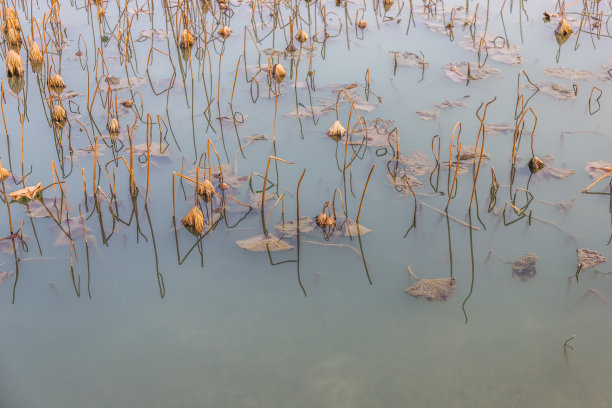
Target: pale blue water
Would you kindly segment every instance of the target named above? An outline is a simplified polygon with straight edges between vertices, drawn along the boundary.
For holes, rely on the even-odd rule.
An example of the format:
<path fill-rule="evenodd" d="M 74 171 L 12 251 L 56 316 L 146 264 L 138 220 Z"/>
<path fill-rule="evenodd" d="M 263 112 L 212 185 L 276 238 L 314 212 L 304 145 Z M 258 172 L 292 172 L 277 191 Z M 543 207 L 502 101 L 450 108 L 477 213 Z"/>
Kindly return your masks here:
<path fill-rule="evenodd" d="M 406 36 L 409 8 L 405 3 L 399 21 L 377 22 L 371 4 L 366 4 L 367 29 L 356 37 L 354 23 L 326 43 L 323 59 L 320 42 L 312 56 L 315 90 L 294 86 L 290 59 L 280 58 L 288 73 L 280 88 L 274 144 L 274 96 L 269 97 L 266 74 L 259 74 L 260 97 L 253 103 L 241 58 L 232 108 L 247 117 L 241 126 L 209 129 L 202 113 L 210 103 L 211 118 L 231 115 L 230 102 L 236 64 L 243 51 L 244 28 L 252 16 L 248 4 L 232 4 L 231 34 L 221 60 L 220 102 L 217 107 L 220 39 L 209 45 L 203 80 L 201 63 L 193 59 L 193 80 L 172 39 L 155 39 L 153 46 L 170 54 L 177 71 L 166 112 L 166 93 L 173 72 L 167 56 L 156 52 L 147 78 L 146 63 L 151 41 L 138 42 L 129 75 L 146 79 L 134 97 L 126 89 L 116 93 L 119 98 L 133 99 L 140 114 L 133 144 L 145 144 L 146 112 L 172 126 L 163 143 L 170 156 L 152 159 L 148 214 L 143 203 L 147 167 L 138 164 L 134 175 L 141 189 L 133 218 L 125 166 L 115 168 L 120 221 L 114 222 L 103 197 L 100 221 L 92 201 L 93 155 L 68 160 L 68 150 L 58 155 L 35 74 L 27 67 L 26 88 L 18 94 L 27 100 L 24 149 L 26 185 L 52 183 L 51 160 L 67 183 L 69 210 L 77 259 L 73 255 L 75 284 L 70 273 L 70 247 L 54 245 L 60 229 L 50 218 L 28 218 L 24 205 L 10 204 L 15 229 L 22 221 L 28 249 L 14 252 L 11 242 L 3 239 L 0 271 L 14 274 L 17 257 L 20 278 L 8 277 L 0 287 L 0 407 L 277 407 L 350 406 L 608 407 L 612 401 L 609 339 L 612 334 L 610 306 L 588 292 L 592 287 L 606 299 L 612 299 L 612 276 L 593 273 L 611 271 L 606 264 L 582 271 L 578 282 L 567 279 L 576 272 L 576 248 L 589 248 L 610 257 L 610 196 L 580 194 L 593 180 L 584 169 L 587 162 L 610 159 L 609 80 L 578 80 L 577 98 L 562 102 L 540 92 L 529 102 L 539 118 L 533 147 L 537 156 L 554 155 L 554 167 L 576 169 L 575 175 L 560 180 L 528 175 L 530 118 L 518 153 L 521 158 L 512 188 L 528 188 L 535 198 L 526 211 L 562 227 L 526 218 L 506 227 L 497 211 L 487 212 L 492 166 L 500 184 L 496 206 L 500 211 L 510 196 L 512 133 L 487 133 L 485 149 L 492 157 L 481 167 L 471 221 L 477 231 L 443 217 L 421 203 L 445 210 L 448 171 L 440 170 L 440 194 L 433 191 L 427 175 L 419 176 L 417 225 L 404 237 L 412 222 L 413 200 L 394 191 L 385 173 L 392 151 L 368 147 L 352 165 L 352 194 L 348 169 L 346 189 L 338 165 L 344 158 L 344 143 L 337 145 L 324 134 L 335 119 L 335 113 L 300 120 L 285 116 L 298 102 L 307 107 L 335 97 L 336 84 L 364 83 L 368 68 L 375 110 L 359 112 L 365 119 L 393 119 L 399 130 L 401 154 L 421 150 L 432 160 L 431 137 L 440 133 L 442 160 L 448 160 L 448 146 L 454 123 L 462 121 L 461 143 L 474 146 L 479 124 L 474 111 L 495 96 L 485 122 L 514 124 L 517 74 L 524 69 L 533 81 L 561 83 L 571 88 L 573 80 L 549 77 L 540 71 L 552 67 L 569 67 L 601 74 L 612 49 L 609 38 L 593 39 L 583 32 L 575 51 L 576 31 L 561 50 L 559 63 L 553 31 L 557 20 L 545 25 L 540 13 L 554 10 L 555 2 L 523 2 L 530 19 L 522 15 L 523 42 L 519 26 L 519 2 L 505 4 L 504 19 L 510 44 L 521 46 L 522 66 L 487 60 L 499 73 L 491 78 L 458 85 L 445 77 L 444 64 L 468 61 L 477 66 L 477 56 L 458 45 L 470 33 L 456 22 L 453 42 L 443 33 L 428 31 L 420 2 L 415 2 L 415 24 Z M 368 172 L 376 165 L 365 196 L 360 222 L 373 232 L 351 240 L 337 233 L 327 242 L 320 230 L 300 235 L 299 278 L 296 249 L 269 254 L 247 252 L 234 242 L 263 233 L 259 211 L 233 211 L 186 256 L 197 239 L 180 226 L 180 220 L 193 204 L 193 184 L 185 182 L 185 196 L 176 181 L 176 235 L 172 217 L 172 171 L 192 170 L 209 137 L 224 163 L 237 167 L 237 175 L 264 174 L 271 154 L 296 164 L 271 165 L 269 179 L 277 183 L 269 192 L 285 193 L 285 219 L 296 218 L 296 187 L 303 169 L 307 169 L 300 189 L 300 215 L 315 216 L 339 187 L 354 220 Z M 83 92 L 74 99 L 91 136 L 102 133 L 107 143 L 106 110 L 98 94 L 91 117 L 87 113 L 87 70 L 81 67 L 89 62 L 91 94 L 95 87 L 95 47 L 100 45 L 97 22 L 87 21 L 88 9 L 63 2 L 60 10 L 70 45 L 62 53 L 61 72 L 68 89 Z M 414 283 L 405 269 L 409 264 L 420 278 L 457 278 L 457 291 L 446 303 L 408 297 L 403 291 Z M 5 107 L 13 173 L 21 180 L 21 106 L 7 94 Z M 524 282 L 512 277 L 510 265 L 486 257 L 491 249 L 510 262 L 529 252 L 538 254 L 537 276 Z M 449 215 L 468 223 L 473 176 L 459 175 L 457 196 L 450 202 Z M 395 73 L 388 50 L 423 52 L 429 65 L 423 76 L 419 68 L 398 67 Z M 169 29 L 162 5 L 156 1 L 154 18 L 143 13 L 133 20 L 132 38 L 145 28 Z M 438 119 L 424 122 L 415 112 L 434 109 L 431 103 L 466 96 L 466 106 L 442 110 Z M 112 76 L 125 77 L 114 36 L 103 51 Z M 284 48 L 289 31 L 279 30 L 259 43 L 259 49 Z M 108 146 L 101 150 L 100 187 L 110 196 L 104 163 L 129 151 L 114 154 Z M 71 144 L 75 151 L 90 145 L 77 122 L 71 122 Z M 588 95 L 595 84 L 603 91 L 599 113 L 588 115 Z M 503 35 L 498 3 L 490 6 L 488 32 Z M 257 64 L 259 55 L 247 32 L 246 66 Z M 90 280 L 79 212 L 79 205 L 88 228 Z M 108 26 L 115 27 L 121 13 L 112 3 L 106 4 Z M 487 2 L 480 2 L 476 39 L 484 32 Z M 29 3 L 18 10 L 24 32 L 29 34 Z M 305 82 L 309 61 L 304 53 L 298 67 L 298 82 Z M 87 43 L 88 58 L 75 59 L 80 33 Z M 243 202 L 248 201 L 248 182 L 230 192 Z M 577 198 L 566 214 L 548 204 Z M 268 229 L 282 221 L 280 202 L 268 220 Z M 0 215 L 1 236 L 10 234 L 4 203 Z M 5 134 L 0 150 L 3 167 L 10 167 Z M 84 167 L 89 199 L 86 211 L 80 170 Z M 325 2 L 327 11 L 344 17 L 344 8 Z M 253 133 L 263 133 L 270 139 L 245 145 Z M 118 119 L 123 129 L 135 119 L 131 111 Z M 346 128 L 349 110 L 344 103 L 338 117 Z M 311 35 L 322 29 L 320 13 L 315 26 L 303 28 Z M 329 33 L 338 32 L 338 19 L 329 15 Z M 34 15 L 41 21 L 46 5 L 34 6 Z M 564 342 L 574 333 L 573 350 L 564 350 Z M 592 190 L 609 194 L 606 180 Z M 351 20 L 361 4 L 347 5 Z M 7 192 L 18 189 L 10 178 L 4 183 Z M 307 21 L 307 4 L 299 3 L 302 18 Z M 253 189 L 261 190 L 261 178 L 253 177 Z M 160 142 L 156 123 L 152 140 Z M 52 186 L 43 195 L 53 201 Z M 204 16 L 210 32 L 211 13 Z M 470 16 L 478 3 L 469 2 Z M 129 2 L 127 8 L 148 6 Z M 397 2 L 387 14 L 397 14 Z M 362 87 L 354 93 L 366 99 Z M 446 5 L 446 21 L 453 6 Z M 263 51 L 259 63 L 268 64 Z M 312 19 L 318 6 L 310 5 Z"/>

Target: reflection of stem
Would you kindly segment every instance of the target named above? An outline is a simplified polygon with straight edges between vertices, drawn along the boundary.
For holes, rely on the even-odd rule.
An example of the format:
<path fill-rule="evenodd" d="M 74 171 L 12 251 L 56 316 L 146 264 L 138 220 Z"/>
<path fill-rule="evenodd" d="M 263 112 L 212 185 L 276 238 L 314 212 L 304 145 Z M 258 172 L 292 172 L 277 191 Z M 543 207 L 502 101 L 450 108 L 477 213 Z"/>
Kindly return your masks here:
<path fill-rule="evenodd" d="M 299 195 L 301 183 L 305 174 L 306 169 L 304 169 L 300 178 L 298 182 L 296 195 L 296 199 L 297 229 L 296 228 L 297 236 L 297 277 L 299 285 L 305 297 L 308 296 L 301 280 L 300 269 L 300 222 L 299 199 Z"/>
<path fill-rule="evenodd" d="M 362 253 L 361 253 L 354 247 L 348 244 L 327 243 L 323 243 L 319 242 L 306 240 L 307 241 L 303 241 L 303 243 L 321 246 L 340 247 L 345 247 L 350 249 L 356 254 L 361 257 L 364 262 L 366 261 Z"/>
<path fill-rule="evenodd" d="M 428 204 L 421 201 L 421 205 L 431 209 L 440 214 L 446 216 L 448 216 L 449 219 L 454 221 L 471 229 L 476 230 L 480 230 L 480 228 L 467 223 L 461 220 L 460 220 L 453 216 L 434 207 Z"/>
<path fill-rule="evenodd" d="M 86 253 L 87 269 L 88 273 L 87 274 L 87 286 L 89 298 L 91 299 L 91 294 L 90 283 L 91 279 L 90 272 L 90 266 L 89 257 L 88 242 L 87 237 L 86 230 L 83 217 L 81 211 L 80 204 L 79 206 L 79 213 L 82 224 L 83 231 L 84 235 Z"/>
<path fill-rule="evenodd" d="M 468 320 L 467 314 L 465 308 L 465 306 L 472 294 L 474 286 L 475 269 L 474 262 L 474 254 L 473 245 L 472 228 L 469 232 L 470 238 L 470 244 L 471 266 L 471 279 L 470 290 L 467 296 L 462 304 L 462 309 L 464 313 L 465 319 L 465 324 L 467 324 Z M 471 219 L 471 210 L 468 211 L 469 216 L 470 226 L 472 224 Z"/>
<path fill-rule="evenodd" d="M 163 299 L 165 296 L 165 286 L 163 276 L 159 271 L 159 266 L 158 257 L 155 238 L 151 220 L 147 204 L 144 208 L 150 228 L 151 233 L 154 252 L 157 278 L 160 293 L 160 297 Z"/>

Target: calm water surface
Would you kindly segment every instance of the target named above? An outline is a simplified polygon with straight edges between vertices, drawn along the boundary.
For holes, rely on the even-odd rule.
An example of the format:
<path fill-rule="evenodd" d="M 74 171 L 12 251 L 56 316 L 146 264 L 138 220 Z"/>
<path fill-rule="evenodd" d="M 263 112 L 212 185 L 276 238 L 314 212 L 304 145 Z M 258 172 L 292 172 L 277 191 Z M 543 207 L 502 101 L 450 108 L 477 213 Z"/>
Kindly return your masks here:
<path fill-rule="evenodd" d="M 611 11 L 609 3 L 587 3 L 605 16 L 600 38 L 589 35 L 587 23 L 577 39 L 582 4 L 566 9 L 575 33 L 560 47 L 552 34 L 560 19 L 543 22 L 542 11 L 558 12 L 555 1 L 507 1 L 501 15 L 499 2 L 444 3 L 428 10 L 417 0 L 409 28 L 410 3 L 394 3 L 386 13 L 382 4 L 317 2 L 257 5 L 254 20 L 250 3 L 229 3 L 233 13 L 220 11 L 217 3 L 206 13 L 198 1 L 181 4 L 197 40 L 190 54 L 177 49 L 177 3 L 105 3 L 106 14 L 99 27 L 95 9 L 83 3 L 60 2 L 64 48 L 58 53 L 53 40 L 41 75 L 27 63 L 24 89 L 15 89 L 22 101 L 8 95 L 8 78 L 4 75 L 6 127 L 0 148 L 1 164 L 16 175 L 3 183 L 6 193 L 22 188 L 21 118 L 25 112 L 23 159 L 26 185 L 53 183 L 52 160 L 65 187 L 64 192 L 51 187 L 42 194 L 53 218 L 37 203 L 10 205 L 15 230 L 23 222 L 23 241 L 1 240 L 0 269 L 6 277 L 0 287 L 0 407 L 368 407 L 415 406 L 500 407 L 608 407 L 612 402 L 611 320 L 612 278 L 606 263 L 576 273 L 576 248 L 589 248 L 609 257 L 612 228 L 610 189 L 605 179 L 585 195 L 580 192 L 594 180 L 584 169 L 588 162 L 612 159 L 609 61 L 612 49 L 605 22 Z M 268 219 L 268 228 L 296 217 L 296 186 L 306 168 L 300 191 L 300 215 L 314 217 L 339 188 L 350 218 L 355 220 L 369 171 L 374 166 L 359 221 L 373 232 L 349 238 L 337 231 L 327 238 L 321 229 L 282 239 L 300 250 L 249 253 L 235 242 L 263 233 L 259 209 L 247 210 L 228 200 L 226 216 L 200 240 L 181 226 L 181 219 L 193 205 L 193 182 L 176 180 L 176 219 L 172 219 L 172 171 L 191 175 L 210 138 L 231 176 L 264 174 L 270 154 L 296 164 L 271 164 L 269 194 L 285 194 Z M 393 120 L 388 129 L 398 128 L 400 155 L 422 151 L 431 163 L 425 174 L 416 174 L 417 216 L 413 229 L 414 199 L 389 184 L 388 169 L 393 169 L 394 145 L 348 147 L 348 157 L 354 159 L 343 178 L 344 139 L 337 144 L 325 134 L 335 119 L 336 92 L 347 86 L 364 120 Z M 461 121 L 461 147 L 475 144 L 480 124 L 476 109 L 496 97 L 487 110 L 486 124 L 508 124 L 508 132 L 486 132 L 485 149 L 491 156 L 481 165 L 472 212 L 468 211 L 474 180 L 473 160 L 466 160 L 445 217 L 429 207 L 444 211 L 448 198 L 448 163 L 433 168 L 432 136 L 440 134 L 442 161 L 447 161 L 453 126 Z M 567 101 L 538 91 L 528 103 L 538 117 L 533 146 L 536 156 L 553 155 L 546 167 L 576 170 L 564 179 L 527 170 L 533 117 L 528 115 L 511 178 L 518 76 L 523 69 L 534 83 L 577 87 L 577 94 Z M 146 155 L 138 148 L 134 158 L 139 195 L 130 199 L 126 166 L 107 165 L 115 171 L 117 191 L 112 214 L 104 197 L 96 210 L 92 187 L 94 164 L 87 135 L 98 138 L 98 186 L 112 199 L 104 164 L 129 152 L 128 127 L 135 123 L 133 145 L 145 145 L 148 113 L 153 117 L 153 141 L 165 151 L 151 156 L 149 202 L 145 207 Z M 456 277 L 456 292 L 445 302 L 411 298 L 403 291 L 414 284 L 406 269 L 409 264 L 420 279 Z M 486 65 L 499 71 L 488 78 L 457 83 L 447 78 L 462 61 L 478 67 L 478 54 L 469 50 L 472 27 L 476 46 L 485 33 L 490 50 Z M 59 70 L 67 85 L 62 101 L 70 115 L 64 131 L 48 124 L 47 63 L 52 74 Z M 512 276 L 512 266 L 488 255 L 491 250 L 510 263 L 528 252 L 538 255 L 537 276 L 525 281 Z M 270 53 L 288 46 L 290 15 L 299 9 L 295 24 L 310 34 L 300 57 Z M 274 83 L 256 66 L 269 60 L 284 64 L 288 74 L 278 90 L 276 129 Z M 30 35 L 31 12 L 41 26 L 48 4 L 16 4 L 24 35 Z M 133 108 L 118 107 L 121 135 L 113 142 L 106 129 L 108 105 L 133 98 Z M 395 66 L 389 50 L 424 54 L 427 68 Z M 263 186 L 261 175 L 228 192 L 244 203 Z M 132 19 L 130 49 L 133 55 L 126 65 L 117 42 L 127 17 Z M 495 47 L 507 42 L 522 57 L 520 65 L 495 61 Z M 463 98 L 464 106 L 443 109 L 433 120 L 421 120 L 416 111 L 435 110 L 433 103 Z M 548 76 L 544 70 L 562 67 L 589 71 L 589 79 Z M 103 74 L 130 79 L 131 87 L 121 86 L 109 95 Z M 589 94 L 595 85 L 602 91 L 599 112 L 589 114 Z M 492 167 L 500 186 L 495 206 L 489 210 Z M 337 117 L 346 128 L 351 107 L 342 98 Z M 227 23 L 233 31 L 227 41 L 210 32 Z M 69 249 L 63 200 L 67 202 L 74 253 Z M 0 223 L 2 237 L 11 232 L 4 203 Z M 522 75 L 518 91 L 526 99 L 534 93 Z M 95 69 L 97 48 L 102 50 L 106 67 Z M 504 208 L 508 201 L 524 209 L 526 217 Z M 368 23 L 366 30 L 355 29 L 357 11 Z M 444 27 L 456 7 L 452 36 Z M 81 168 L 87 177 L 87 208 L 83 193 Z M 292 117 L 297 105 L 303 114 L 315 111 L 314 117 Z M 463 25 L 479 6 L 474 26 Z M 330 37 L 323 43 L 323 12 Z M 253 134 L 264 134 L 267 140 L 248 142 Z M 270 12 L 275 9 L 280 19 L 275 29 Z M 145 35 L 152 27 L 159 30 L 153 40 Z M 88 232 L 86 247 L 79 210 Z M 101 80 L 95 102 L 87 97 L 92 93 Z"/>

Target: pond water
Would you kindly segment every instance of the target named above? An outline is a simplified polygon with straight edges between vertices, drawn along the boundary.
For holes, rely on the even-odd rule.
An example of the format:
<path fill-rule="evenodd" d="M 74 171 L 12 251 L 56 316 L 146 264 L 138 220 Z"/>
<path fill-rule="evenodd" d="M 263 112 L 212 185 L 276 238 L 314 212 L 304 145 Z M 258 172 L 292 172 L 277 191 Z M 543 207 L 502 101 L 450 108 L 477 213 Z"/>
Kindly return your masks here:
<path fill-rule="evenodd" d="M 611 336 L 612 269 L 603 262 L 577 270 L 577 248 L 612 257 L 612 200 L 608 176 L 582 194 L 582 190 L 612 169 L 610 103 L 612 56 L 608 19 L 612 12 L 609 2 L 569 3 L 564 11 L 555 1 L 455 2 L 331 2 L 315 0 L 308 2 L 108 2 L 97 5 L 86 2 L 16 3 L 22 41 L 23 78 L 3 76 L 1 165 L 13 174 L 4 180 L 0 230 L 0 324 L 0 407 L 314 407 L 464 406 L 477 407 L 609 407 L 612 401 Z M 204 216 L 203 233 L 184 228 L 181 221 L 193 206 L 197 163 L 199 184 L 211 177 L 217 196 L 197 199 Z M 405 293 L 414 283 L 424 284 L 438 278 L 453 288 L 441 299 Z M 14 202 L 7 194 L 38 183 L 47 188 L 30 201 Z M 257 253 L 236 244 L 267 232 L 270 237 Z M 29 37 L 42 47 L 42 68 L 28 61 Z M 296 219 L 299 207 L 300 234 L 280 234 L 274 226 Z M 567 39 L 554 36 L 563 11 L 574 32 Z M 535 270 L 515 268 L 511 263 L 529 253 L 536 254 Z M 190 49 L 180 49 L 178 37 L 186 26 L 195 39 Z M 324 210 L 337 224 L 321 229 L 312 219 Z M 60 72 L 66 87 L 58 96 L 47 79 Z M 347 132 L 338 140 L 326 134 L 337 118 Z M 51 104 L 64 106 L 68 121 L 54 123 Z M 527 165 L 533 152 L 546 166 L 532 175 Z M 271 74 L 278 62 L 287 70 L 284 80 Z M 11 46 L 6 28 L 2 54 L 7 61 Z M 3 28 L 15 25 L 11 12 L 3 11 Z M 111 118 L 119 119 L 119 134 L 106 130 Z M 309 36 L 303 44 L 291 38 L 301 29 Z M 219 188 L 219 160 L 228 191 Z M 261 197 L 266 171 L 266 201 L 262 218 Z M 225 25 L 233 31 L 225 40 L 221 35 Z M 139 191 L 131 195 L 130 173 Z M 290 42 L 298 49 L 294 53 L 283 52 Z M 279 243 L 291 246 L 284 251 L 272 251 Z"/>

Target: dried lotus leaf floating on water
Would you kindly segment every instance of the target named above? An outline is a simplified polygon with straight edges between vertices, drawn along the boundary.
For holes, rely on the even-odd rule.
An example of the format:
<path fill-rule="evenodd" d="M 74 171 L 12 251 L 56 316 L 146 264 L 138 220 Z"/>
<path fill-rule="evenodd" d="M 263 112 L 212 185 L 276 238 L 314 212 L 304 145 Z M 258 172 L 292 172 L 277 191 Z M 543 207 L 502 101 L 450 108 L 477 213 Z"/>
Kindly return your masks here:
<path fill-rule="evenodd" d="M 420 116 L 418 117 L 423 120 L 431 120 L 438 119 L 440 114 L 440 109 L 435 109 L 437 110 L 431 110 L 417 111 L 416 114 Z"/>
<path fill-rule="evenodd" d="M 105 80 L 100 81 L 99 87 L 102 92 L 107 92 L 109 87 L 114 91 L 122 91 L 128 89 L 133 89 L 142 85 L 146 82 L 144 78 L 138 77 L 129 77 L 121 78 L 115 77 L 111 75 L 107 75 Z"/>
<path fill-rule="evenodd" d="M 514 132 L 516 126 L 512 126 L 507 123 L 486 123 L 485 127 L 487 134 L 502 133 L 510 132 Z"/>
<path fill-rule="evenodd" d="M 479 149 L 475 146 L 466 146 L 462 145 L 459 155 L 460 160 L 475 159 L 473 158 L 479 159 L 481 154 L 481 149 Z M 482 158 L 485 160 L 489 159 L 491 156 L 486 150 L 482 150 Z M 455 153 L 455 157 L 457 156 Z"/>
<path fill-rule="evenodd" d="M 38 183 L 37 185 L 33 186 L 29 186 L 19 190 L 9 193 L 8 192 L 8 196 L 13 199 L 16 203 L 24 204 L 38 197 L 38 196 L 42 191 L 42 184 Z"/>
<path fill-rule="evenodd" d="M 296 236 L 298 232 L 298 227 L 297 220 L 292 220 L 276 225 L 274 228 L 283 234 L 289 236 Z M 299 232 L 302 233 L 307 233 L 313 231 L 315 228 L 315 222 L 312 218 L 307 216 L 302 216 L 304 217 L 300 217 Z"/>
<path fill-rule="evenodd" d="M 546 94 L 555 98 L 559 100 L 570 100 L 575 98 L 576 94 L 573 88 L 570 87 L 563 84 L 559 84 L 550 82 L 540 82 L 536 85 L 542 93 Z M 529 84 L 524 87 L 531 90 L 536 88 Z"/>
<path fill-rule="evenodd" d="M 512 266 L 512 277 L 520 277 L 521 281 L 525 281 L 533 278 L 536 274 L 536 263 L 539 259 L 534 253 L 529 253 L 524 255 L 520 258 L 515 261 Z"/>
<path fill-rule="evenodd" d="M 423 297 L 430 301 L 434 300 L 439 301 L 446 301 L 453 295 L 456 289 L 456 278 L 439 278 L 437 279 L 421 279 L 414 285 L 405 291 L 407 294 L 416 298 Z"/>
<path fill-rule="evenodd" d="M 445 109 L 453 107 L 467 107 L 468 105 L 464 102 L 463 101 L 471 96 L 467 95 L 462 97 L 455 100 L 445 100 L 441 102 L 437 103 L 432 103 L 432 105 L 439 109 Z"/>
<path fill-rule="evenodd" d="M 416 298 L 423 297 L 430 301 L 434 300 L 439 301 L 446 301 L 455 293 L 456 287 L 456 278 L 450 278 L 420 279 L 414 274 L 409 265 L 408 271 L 413 278 L 417 281 L 413 286 L 405 290 L 405 293 Z"/>
<path fill-rule="evenodd" d="M 273 235 L 269 234 L 270 235 L 260 235 L 249 238 L 244 240 L 240 240 L 236 242 L 238 246 L 247 250 L 254 252 L 261 252 L 268 251 L 273 252 L 280 251 L 289 250 L 293 248 L 293 246 Z"/>
<path fill-rule="evenodd" d="M 386 147 L 390 145 L 395 146 L 397 137 L 395 132 L 391 132 L 394 126 L 394 121 L 381 119 L 380 118 L 375 120 L 367 121 L 363 130 L 365 130 L 365 137 L 361 127 L 358 124 L 354 129 L 353 135 L 349 144 L 352 145 L 360 145 L 365 142 L 368 147 Z"/>
<path fill-rule="evenodd" d="M 371 232 L 371 229 L 367 228 L 360 224 L 357 224 L 354 220 L 346 219 L 341 225 L 342 232 L 346 236 L 357 236 L 361 235 L 362 236 Z"/>
<path fill-rule="evenodd" d="M 598 160 L 600 161 L 588 162 L 585 167 L 585 171 L 592 177 L 596 179 L 611 171 L 612 171 L 612 161 Z"/>
<path fill-rule="evenodd" d="M 412 152 L 405 156 L 401 162 L 406 168 L 406 172 L 412 175 L 417 176 L 422 176 L 430 173 L 434 170 L 435 166 L 434 164 L 424 152 L 416 150 Z"/>
<path fill-rule="evenodd" d="M 541 72 L 549 76 L 572 80 L 592 80 L 597 79 L 601 76 L 595 73 L 584 70 L 567 68 L 565 67 L 554 67 L 552 68 L 545 69 L 541 71 Z"/>
<path fill-rule="evenodd" d="M 246 204 L 254 208 L 261 208 L 262 200 L 262 193 L 252 193 L 249 198 Z M 265 202 L 267 203 L 271 201 L 276 200 L 276 194 L 272 192 L 268 192 L 265 196 Z"/>
<path fill-rule="evenodd" d="M 606 258 L 599 252 L 587 249 L 577 249 L 577 258 L 578 268 L 582 270 L 582 269 L 586 269 L 598 264 L 606 262 Z"/>
<path fill-rule="evenodd" d="M 427 68 L 429 65 L 429 63 L 425 62 L 422 57 L 410 52 L 389 51 L 387 54 L 395 61 L 396 61 L 398 66 L 410 67 L 421 68 Z"/>
<path fill-rule="evenodd" d="M 543 164 L 544 162 L 545 167 L 540 170 L 538 174 L 542 175 L 547 178 L 554 178 L 559 179 L 566 178 L 573 175 L 576 171 L 574 169 L 558 168 L 552 167 L 553 162 L 554 164 L 554 159 L 552 155 L 547 155 L 542 158 Z"/>
<path fill-rule="evenodd" d="M 511 65 L 518 65 L 523 63 L 524 59 L 520 53 L 520 46 L 506 44 L 506 40 L 502 37 L 489 33 L 485 33 L 481 38 L 485 40 L 485 45 L 481 45 L 480 39 L 477 37 L 473 41 L 471 36 L 467 36 L 459 45 L 463 48 L 469 51 L 476 52 L 480 50 L 484 53 L 486 48 L 486 52 L 491 60 Z"/>
<path fill-rule="evenodd" d="M 488 78 L 493 75 L 499 73 L 500 71 L 485 64 L 479 68 L 476 63 L 473 65 L 467 62 L 460 62 L 458 63 L 446 64 L 444 67 L 446 77 L 457 83 L 463 83 L 467 81 L 469 76 L 469 80 L 480 80 Z"/>
<path fill-rule="evenodd" d="M 536 178 L 555 179 L 561 179 L 569 177 L 577 172 L 573 169 L 553 167 L 555 158 L 551 155 L 547 155 L 541 158 L 537 157 L 531 157 L 527 164 L 528 169 L 525 169 L 525 172 L 530 171 Z M 523 162 L 524 158 L 519 160 Z"/>
<path fill-rule="evenodd" d="M 411 195 L 410 188 L 414 189 L 415 188 L 423 185 L 417 178 L 407 173 L 405 169 L 398 169 L 397 171 L 387 172 L 387 177 L 391 185 L 394 186 L 397 191 L 402 193 L 406 195 Z"/>
<path fill-rule="evenodd" d="M 160 29 L 147 29 L 139 32 L 140 40 L 140 38 L 151 39 L 157 39 L 162 40 L 167 38 L 168 36 L 168 30 Z"/>

